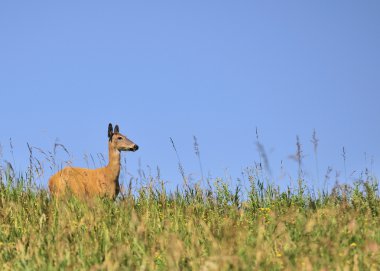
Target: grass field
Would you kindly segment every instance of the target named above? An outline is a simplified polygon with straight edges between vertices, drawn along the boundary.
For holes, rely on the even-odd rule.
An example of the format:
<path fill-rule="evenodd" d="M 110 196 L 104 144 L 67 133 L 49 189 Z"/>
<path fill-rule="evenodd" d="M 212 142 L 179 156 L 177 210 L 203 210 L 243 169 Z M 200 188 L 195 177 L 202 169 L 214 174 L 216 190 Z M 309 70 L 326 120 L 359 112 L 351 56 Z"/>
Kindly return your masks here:
<path fill-rule="evenodd" d="M 296 187 L 282 192 L 274 185 L 269 184 L 253 171 L 247 175 L 247 187 L 233 186 L 221 179 L 209 180 L 209 185 L 185 184 L 175 192 L 167 192 L 163 181 L 158 178 L 138 187 L 128 186 L 115 202 L 104 199 L 82 202 L 74 198 L 58 202 L 51 200 L 47 191 L 36 186 L 33 174 L 17 177 L 8 170 L 3 169 L 0 175 L 0 270 L 380 270 L 380 204 L 378 180 L 372 176 L 366 175 L 352 185 L 337 185 L 329 192 L 312 192 L 305 184 L 305 180 L 300 178 Z"/>

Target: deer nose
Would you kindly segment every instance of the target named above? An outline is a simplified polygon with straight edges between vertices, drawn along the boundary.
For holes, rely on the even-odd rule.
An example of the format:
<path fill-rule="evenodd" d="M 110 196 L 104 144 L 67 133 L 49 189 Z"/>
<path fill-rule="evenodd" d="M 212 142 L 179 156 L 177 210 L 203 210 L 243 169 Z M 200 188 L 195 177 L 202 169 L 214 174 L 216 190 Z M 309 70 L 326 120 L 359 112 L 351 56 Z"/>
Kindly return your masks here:
<path fill-rule="evenodd" d="M 133 147 L 133 151 L 137 151 L 139 148 L 137 144 L 136 143 Z"/>

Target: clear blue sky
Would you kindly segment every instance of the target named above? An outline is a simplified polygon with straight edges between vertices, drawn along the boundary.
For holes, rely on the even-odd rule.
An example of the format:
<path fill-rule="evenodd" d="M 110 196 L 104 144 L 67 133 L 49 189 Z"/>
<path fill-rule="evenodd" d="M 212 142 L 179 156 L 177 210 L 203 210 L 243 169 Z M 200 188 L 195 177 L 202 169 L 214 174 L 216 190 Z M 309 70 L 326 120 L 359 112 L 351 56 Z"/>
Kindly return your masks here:
<path fill-rule="evenodd" d="M 139 160 L 143 169 L 161 167 L 161 177 L 173 185 L 181 183 L 176 157 L 169 139 L 174 139 L 186 173 L 199 178 L 200 172 L 193 146 L 193 134 L 198 138 L 204 172 L 214 177 L 230 174 L 233 180 L 241 176 L 241 170 L 259 161 L 255 131 L 257 126 L 261 142 L 265 147 L 274 179 L 281 185 L 289 185 L 289 177 L 281 178 L 281 160 L 285 171 L 296 177 L 295 162 L 288 158 L 296 151 L 295 141 L 298 134 L 304 151 L 304 170 L 311 180 L 317 181 L 311 136 L 314 128 L 320 140 L 318 150 L 320 185 L 328 166 L 342 173 L 340 179 L 344 182 L 342 148 L 346 148 L 346 167 L 347 175 L 356 170 L 355 177 L 366 167 L 371 168 L 379 174 L 380 106 L 380 1 L 268 1 L 107 1 L 0 1 L 0 141 L 4 159 L 12 161 L 8 138 L 12 138 L 16 170 L 22 171 L 28 161 L 27 143 L 51 151 L 56 138 L 70 150 L 75 165 L 84 166 L 83 154 L 107 153 L 107 126 L 109 122 L 118 123 L 125 133 L 140 146 L 139 152 L 126 154 L 129 172 L 136 177 Z M 47 167 L 44 182 L 51 175 Z"/>

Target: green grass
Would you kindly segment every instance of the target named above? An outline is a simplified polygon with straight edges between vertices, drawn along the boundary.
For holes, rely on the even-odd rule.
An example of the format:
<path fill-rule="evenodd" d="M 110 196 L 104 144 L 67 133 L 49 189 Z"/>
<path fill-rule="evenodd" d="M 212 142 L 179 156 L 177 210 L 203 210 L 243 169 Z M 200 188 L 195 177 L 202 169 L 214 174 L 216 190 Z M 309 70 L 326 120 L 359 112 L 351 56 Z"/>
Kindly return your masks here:
<path fill-rule="evenodd" d="M 145 187 L 136 188 L 135 193 L 125 193 L 115 202 L 103 199 L 83 202 L 73 198 L 58 202 L 50 199 L 47 190 L 36 188 L 33 178 L 16 178 L 3 173 L 0 182 L 0 270 L 380 270 L 380 211 L 379 186 L 376 178 L 358 182 L 351 186 L 336 186 L 329 194 L 321 193 L 317 196 L 311 195 L 300 179 L 298 189 L 281 192 L 274 185 L 264 185 L 257 175 L 248 176 L 249 184 L 244 201 L 240 186 L 232 187 L 219 178 L 206 189 L 195 185 L 188 185 L 182 190 L 168 193 L 162 183 L 158 182 Z"/>

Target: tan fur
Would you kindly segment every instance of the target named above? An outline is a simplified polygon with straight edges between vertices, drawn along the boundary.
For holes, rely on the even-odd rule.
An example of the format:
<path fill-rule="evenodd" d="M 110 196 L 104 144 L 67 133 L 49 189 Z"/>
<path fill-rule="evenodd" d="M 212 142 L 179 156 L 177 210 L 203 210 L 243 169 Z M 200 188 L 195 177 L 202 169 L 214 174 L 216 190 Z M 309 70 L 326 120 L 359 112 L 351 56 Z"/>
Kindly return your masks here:
<path fill-rule="evenodd" d="M 109 128 L 109 162 L 107 166 L 101 168 L 93 169 L 67 167 L 52 176 L 49 181 L 49 189 L 52 195 L 56 197 L 61 197 L 69 192 L 81 198 L 90 198 L 96 196 L 103 196 L 114 199 L 116 198 L 120 190 L 119 180 L 120 168 L 120 151 L 136 151 L 139 147 L 120 133 L 117 124 L 115 127 L 115 132 L 112 131 L 112 126 L 110 123 Z"/>

